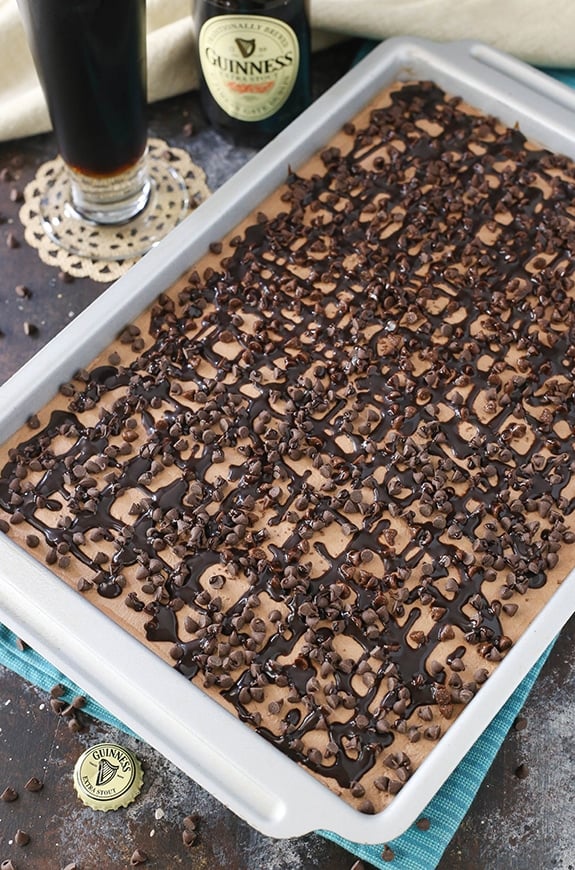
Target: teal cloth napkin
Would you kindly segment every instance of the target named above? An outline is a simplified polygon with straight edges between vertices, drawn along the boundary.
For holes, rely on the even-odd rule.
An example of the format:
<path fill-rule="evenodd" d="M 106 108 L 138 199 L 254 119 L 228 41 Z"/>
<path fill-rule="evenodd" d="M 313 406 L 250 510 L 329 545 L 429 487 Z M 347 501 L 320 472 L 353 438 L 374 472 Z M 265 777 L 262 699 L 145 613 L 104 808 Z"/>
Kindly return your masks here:
<path fill-rule="evenodd" d="M 414 825 L 402 835 L 386 844 L 370 845 L 352 842 L 332 832 L 320 831 L 323 836 L 337 843 L 354 855 L 384 870 L 434 870 L 454 834 L 470 806 L 505 737 L 522 707 L 551 649 L 551 644 L 432 800 L 422 814 L 430 823 L 429 830 L 421 830 Z M 0 623 L 0 663 L 17 673 L 29 682 L 47 691 L 60 682 L 74 695 L 86 693 L 71 681 L 31 648 L 20 649 L 14 634 Z M 134 733 L 92 698 L 88 697 L 83 710 L 97 719 L 127 732 Z M 382 854 L 386 845 L 395 853 L 393 860 L 384 860 Z"/>

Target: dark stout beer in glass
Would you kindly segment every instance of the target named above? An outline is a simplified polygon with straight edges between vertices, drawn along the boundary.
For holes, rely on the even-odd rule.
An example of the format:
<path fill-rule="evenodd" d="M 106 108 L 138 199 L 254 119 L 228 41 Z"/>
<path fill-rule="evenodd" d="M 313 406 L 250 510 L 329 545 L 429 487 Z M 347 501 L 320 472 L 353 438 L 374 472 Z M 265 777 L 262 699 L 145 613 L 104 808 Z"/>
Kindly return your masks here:
<path fill-rule="evenodd" d="M 98 222 L 113 223 L 129 219 L 144 207 L 149 191 L 145 160 L 147 136 L 146 102 L 146 17 L 145 0 L 18 0 L 39 78 L 45 95 L 59 149 L 70 175 L 74 207 L 82 214 Z"/>

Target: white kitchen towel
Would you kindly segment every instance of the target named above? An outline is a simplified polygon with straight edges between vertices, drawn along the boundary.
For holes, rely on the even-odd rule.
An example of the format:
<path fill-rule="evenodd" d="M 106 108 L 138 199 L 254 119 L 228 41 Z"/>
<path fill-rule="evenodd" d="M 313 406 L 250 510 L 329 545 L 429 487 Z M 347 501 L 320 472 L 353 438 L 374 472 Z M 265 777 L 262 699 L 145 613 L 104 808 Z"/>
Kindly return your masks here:
<path fill-rule="evenodd" d="M 310 8 L 314 48 L 319 48 L 335 38 L 354 36 L 377 39 L 400 35 L 413 35 L 440 41 L 468 38 L 478 39 L 536 65 L 569 68 L 575 67 L 575 0 L 406 0 L 310 0 Z M 26 41 L 16 0 L 0 0 L 0 141 L 47 131 L 51 126 Z M 197 85 L 194 30 L 192 17 L 194 0 L 147 0 L 148 30 L 149 98 L 153 101 L 193 90 Z"/>

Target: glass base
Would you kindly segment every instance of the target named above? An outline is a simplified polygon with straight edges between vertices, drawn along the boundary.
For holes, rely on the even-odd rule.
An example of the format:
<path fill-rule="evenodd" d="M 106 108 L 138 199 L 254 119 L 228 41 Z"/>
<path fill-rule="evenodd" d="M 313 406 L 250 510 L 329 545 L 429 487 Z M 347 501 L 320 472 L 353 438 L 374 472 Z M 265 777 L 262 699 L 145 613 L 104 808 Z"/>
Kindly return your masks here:
<path fill-rule="evenodd" d="M 71 197 L 73 206 L 80 216 L 100 224 L 118 225 L 134 218 L 146 207 L 150 193 L 150 183 L 148 175 L 148 148 L 138 162 L 123 172 L 113 176 L 103 177 L 87 176 L 68 165 L 67 168 L 71 183 Z"/>
<path fill-rule="evenodd" d="M 51 177 L 48 185 L 40 197 L 39 214 L 42 226 L 48 237 L 57 245 L 72 254 L 98 261 L 118 261 L 140 257 L 153 247 L 189 214 L 190 202 L 187 186 L 179 172 L 160 154 L 150 152 L 148 156 L 149 192 L 145 206 L 136 216 L 122 223 L 103 224 L 81 215 L 73 206 L 70 177 L 63 163 L 60 170 Z"/>

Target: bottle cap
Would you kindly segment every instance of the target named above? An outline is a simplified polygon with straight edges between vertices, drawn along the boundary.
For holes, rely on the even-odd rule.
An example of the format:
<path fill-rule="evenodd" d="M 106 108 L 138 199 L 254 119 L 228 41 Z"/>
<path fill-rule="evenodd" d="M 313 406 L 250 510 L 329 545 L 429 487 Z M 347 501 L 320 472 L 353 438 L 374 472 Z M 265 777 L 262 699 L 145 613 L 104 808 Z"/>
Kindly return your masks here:
<path fill-rule="evenodd" d="M 115 743 L 101 742 L 87 749 L 77 760 L 74 770 L 74 787 L 83 803 L 95 810 L 103 811 L 114 810 L 128 805 L 135 800 L 141 789 L 143 781 L 143 772 L 140 762 L 131 751 Z"/>

